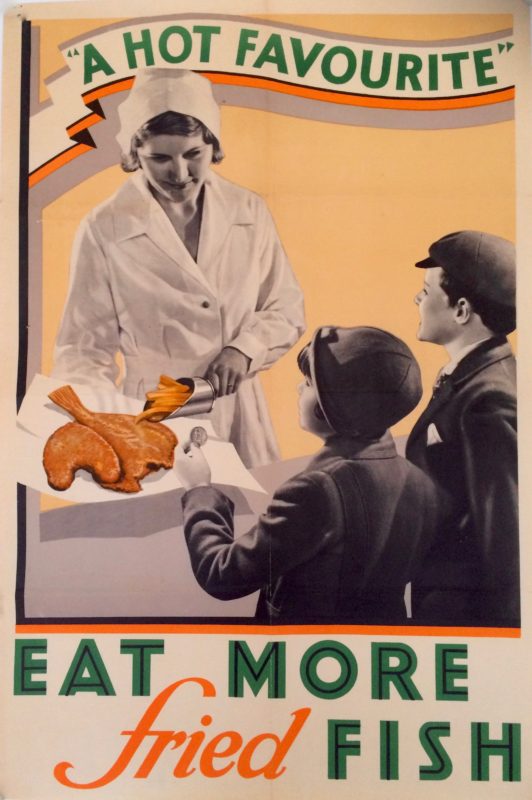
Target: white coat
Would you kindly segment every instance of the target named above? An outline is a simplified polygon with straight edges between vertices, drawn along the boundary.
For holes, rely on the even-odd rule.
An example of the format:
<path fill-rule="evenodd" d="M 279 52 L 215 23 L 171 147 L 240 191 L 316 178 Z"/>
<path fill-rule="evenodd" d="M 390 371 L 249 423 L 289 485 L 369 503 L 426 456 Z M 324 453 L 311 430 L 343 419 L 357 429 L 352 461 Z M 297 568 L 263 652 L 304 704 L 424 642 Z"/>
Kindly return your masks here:
<path fill-rule="evenodd" d="M 294 344 L 304 330 L 303 297 L 263 199 L 211 172 L 206 180 L 197 262 L 192 258 L 162 208 L 153 198 L 141 171 L 133 175 L 112 197 L 91 211 L 80 225 L 73 249 L 69 292 L 55 348 L 53 375 L 72 382 L 115 386 L 119 376 L 116 354 L 122 352 L 126 371 L 119 388 L 126 395 L 144 399 L 146 391 L 156 387 L 161 373 L 177 378 L 203 376 L 210 362 L 227 346 L 233 346 L 251 359 L 250 370 L 235 394 L 217 399 L 209 417 L 221 437 L 232 442 L 248 467 L 270 462 L 279 454 L 257 371 L 268 368 Z"/>

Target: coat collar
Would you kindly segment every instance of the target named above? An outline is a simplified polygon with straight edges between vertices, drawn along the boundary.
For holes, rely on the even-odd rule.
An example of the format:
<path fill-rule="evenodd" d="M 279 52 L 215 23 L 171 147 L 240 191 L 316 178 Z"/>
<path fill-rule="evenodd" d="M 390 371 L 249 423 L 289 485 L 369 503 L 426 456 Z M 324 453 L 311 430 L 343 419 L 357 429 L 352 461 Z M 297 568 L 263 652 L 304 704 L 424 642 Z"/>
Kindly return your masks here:
<path fill-rule="evenodd" d="M 352 437 L 336 435 L 328 438 L 321 449 L 309 463 L 307 469 L 321 468 L 331 461 L 341 458 L 349 460 L 364 460 L 387 459 L 397 457 L 397 452 L 394 441 L 388 430 L 379 440 L 366 441 Z"/>
<path fill-rule="evenodd" d="M 117 243 L 141 236 L 146 236 L 169 258 L 212 293 L 216 295 L 216 287 L 206 276 L 211 273 L 228 234 L 234 225 L 248 225 L 255 222 L 248 205 L 244 200 L 245 194 L 242 189 L 211 172 L 205 183 L 205 192 L 197 261 L 193 259 L 163 210 L 151 194 L 143 174 L 139 169 L 121 188 L 115 198 L 115 239 Z"/>
<path fill-rule="evenodd" d="M 473 376 L 487 367 L 497 362 L 512 356 L 512 351 L 507 338 L 503 335 L 490 338 L 484 341 L 474 349 L 469 352 L 458 364 L 450 375 L 450 383 L 456 388 L 458 388 Z"/>
<path fill-rule="evenodd" d="M 138 169 L 118 191 L 116 195 L 116 207 L 117 211 L 115 228 L 116 238 L 118 242 L 144 234 L 149 234 L 152 226 L 152 214 L 160 208 L 150 192 L 142 171 Z M 226 230 L 234 224 L 252 224 L 254 220 L 247 206 L 242 201 L 240 188 L 212 172 L 205 182 L 204 214 L 202 223 L 204 227 L 207 213 L 207 221 Z"/>
<path fill-rule="evenodd" d="M 476 348 L 468 353 L 458 364 L 454 371 L 450 374 L 439 392 L 430 400 L 428 405 L 415 424 L 408 439 L 411 441 L 424 431 L 439 409 L 449 401 L 464 384 L 477 374 L 491 365 L 513 356 L 510 344 L 504 335 L 493 337 L 484 341 Z"/>

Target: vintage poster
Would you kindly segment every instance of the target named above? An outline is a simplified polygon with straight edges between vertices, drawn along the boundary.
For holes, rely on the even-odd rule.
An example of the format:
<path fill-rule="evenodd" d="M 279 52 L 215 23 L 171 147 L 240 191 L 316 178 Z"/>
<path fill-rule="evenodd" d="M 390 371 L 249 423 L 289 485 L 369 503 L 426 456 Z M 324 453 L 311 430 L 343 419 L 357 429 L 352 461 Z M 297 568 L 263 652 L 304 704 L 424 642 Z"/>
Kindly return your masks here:
<path fill-rule="evenodd" d="M 2 121 L 1 462 L 1 639 L 0 797 L 10 800 L 256 799 L 445 798 L 496 800 L 531 798 L 530 575 L 531 384 L 532 128 L 530 9 L 524 0 L 268 0 L 96 1 L 12 5 L 4 15 Z"/>

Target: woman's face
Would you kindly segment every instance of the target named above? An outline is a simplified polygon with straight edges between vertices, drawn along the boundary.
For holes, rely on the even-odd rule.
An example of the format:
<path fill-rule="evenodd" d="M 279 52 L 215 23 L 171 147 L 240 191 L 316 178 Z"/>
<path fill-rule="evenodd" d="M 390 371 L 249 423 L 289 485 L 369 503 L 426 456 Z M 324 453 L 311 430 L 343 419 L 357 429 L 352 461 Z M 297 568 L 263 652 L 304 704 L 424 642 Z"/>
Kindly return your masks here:
<path fill-rule="evenodd" d="M 169 135 L 165 134 L 150 136 L 137 150 L 138 160 L 148 182 L 156 194 L 167 200 L 177 203 L 196 200 L 207 176 L 213 153 L 213 145 L 205 143 L 201 133 L 189 136 L 175 134 Z"/>

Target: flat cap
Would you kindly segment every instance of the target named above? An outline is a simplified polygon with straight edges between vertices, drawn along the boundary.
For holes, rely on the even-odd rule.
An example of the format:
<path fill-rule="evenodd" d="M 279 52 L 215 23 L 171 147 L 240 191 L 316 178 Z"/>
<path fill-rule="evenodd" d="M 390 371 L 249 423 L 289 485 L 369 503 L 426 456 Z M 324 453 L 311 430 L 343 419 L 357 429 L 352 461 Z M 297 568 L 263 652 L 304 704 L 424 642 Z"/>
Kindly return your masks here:
<path fill-rule="evenodd" d="M 447 234 L 429 246 L 429 257 L 417 262 L 415 266 L 421 268 L 441 267 L 444 271 L 453 276 L 478 296 L 509 307 L 515 307 L 516 281 L 516 256 L 514 243 L 493 234 L 470 230 L 464 230 Z"/>

